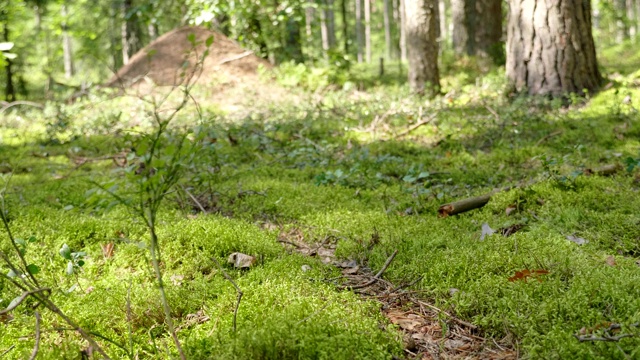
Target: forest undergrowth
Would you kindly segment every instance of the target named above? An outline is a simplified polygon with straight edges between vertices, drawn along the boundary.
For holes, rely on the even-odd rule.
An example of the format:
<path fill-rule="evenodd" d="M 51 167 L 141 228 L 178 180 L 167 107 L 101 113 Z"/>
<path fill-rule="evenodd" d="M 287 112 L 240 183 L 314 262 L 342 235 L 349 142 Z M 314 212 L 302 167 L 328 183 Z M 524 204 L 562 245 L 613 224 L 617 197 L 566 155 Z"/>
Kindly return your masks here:
<path fill-rule="evenodd" d="M 600 93 L 560 100 L 507 96 L 499 72 L 479 76 L 473 72 L 453 71 L 443 79 L 443 96 L 428 101 L 412 96 L 390 76 L 384 83 L 359 92 L 355 86 L 306 95 L 309 100 L 290 105 L 256 103 L 254 113 L 239 118 L 224 112 L 193 90 L 199 106 L 184 108 L 170 129 L 171 136 L 185 136 L 195 155 L 180 164 L 182 175 L 159 209 L 157 227 L 163 258 L 161 268 L 176 330 L 188 358 L 284 359 L 293 358 L 350 359 L 400 358 L 447 351 L 461 357 L 474 355 L 446 341 L 453 317 L 474 326 L 473 335 L 511 349 L 508 356 L 530 358 L 638 358 L 640 345 L 640 214 L 640 140 L 640 79 L 636 73 L 616 74 Z M 44 112 L 27 110 L 5 114 L 0 132 L 0 168 L 6 187 L 1 196 L 11 230 L 42 281 L 51 289 L 51 298 L 94 337 L 112 358 L 176 357 L 167 329 L 148 254 L 147 225 L 103 190 L 126 189 L 128 177 L 155 171 L 139 167 L 140 135 L 150 128 L 146 103 L 136 99 L 94 95 L 73 105 L 49 104 Z M 409 348 L 400 331 L 408 328 L 406 320 L 382 315 L 380 302 L 345 289 L 343 275 L 355 267 L 376 271 L 393 255 L 381 277 L 443 312 L 435 319 L 440 334 L 435 349 Z M 34 302 L 27 301 L 17 310 L 0 316 L 0 358 L 26 358 L 34 347 Z M 84 340 L 50 312 L 42 311 L 40 355 L 44 358 L 77 358 L 91 352 Z M 441 204 L 491 193 L 487 206 L 457 215 L 438 217 Z M 0 278 L 0 308 L 6 308 L 19 294 L 5 278 Z M 331 238 L 332 250 L 311 257 L 292 250 L 288 243 L 320 248 Z M 234 252 L 255 257 L 249 269 L 235 269 L 226 259 Z M 227 272 L 244 293 L 235 319 L 236 291 L 222 273 Z M 176 151 L 169 141 L 163 151 L 171 157 Z M 130 175 L 122 176 L 122 168 L 130 167 Z M 615 170 L 597 173 L 605 165 Z M 340 269 L 331 264 L 352 263 Z"/>

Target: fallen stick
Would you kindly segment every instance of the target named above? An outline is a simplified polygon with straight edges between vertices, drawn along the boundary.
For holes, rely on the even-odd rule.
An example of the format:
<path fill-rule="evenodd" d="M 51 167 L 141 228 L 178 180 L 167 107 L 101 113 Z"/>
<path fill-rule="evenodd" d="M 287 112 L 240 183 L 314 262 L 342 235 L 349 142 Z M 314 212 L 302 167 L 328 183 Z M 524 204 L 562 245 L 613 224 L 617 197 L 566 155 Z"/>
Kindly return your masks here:
<path fill-rule="evenodd" d="M 612 164 L 610 165 L 605 165 L 598 168 L 593 169 L 589 169 L 589 168 L 584 170 L 584 174 L 588 176 L 590 175 L 609 176 L 613 175 L 621 169 L 621 166 L 618 164 Z"/>
<path fill-rule="evenodd" d="M 252 54 L 253 54 L 253 51 L 246 51 L 246 52 L 239 54 L 239 55 L 227 58 L 219 62 L 218 65 L 222 65 L 226 63 L 230 62 L 243 58 Z"/>
<path fill-rule="evenodd" d="M 493 195 L 498 192 L 503 190 L 499 190 L 487 194 L 476 197 L 464 199 L 462 200 L 446 204 L 440 206 L 438 210 L 439 217 L 445 217 L 453 215 L 480 208 L 487 204 Z"/>
<path fill-rule="evenodd" d="M 395 138 L 397 139 L 407 135 L 418 128 L 429 123 L 434 119 L 435 119 L 438 113 L 436 112 L 430 116 L 426 119 L 422 120 L 406 129 L 406 130 L 396 135 Z"/>
<path fill-rule="evenodd" d="M 475 325 L 460 319 L 454 316 L 449 313 L 423 301 L 417 300 L 416 302 L 420 304 L 445 315 L 452 319 L 454 321 L 471 329 L 477 329 L 477 326 Z"/>
<path fill-rule="evenodd" d="M 392 255 L 388 258 L 383 266 L 378 273 L 376 273 L 372 279 L 366 283 L 358 285 L 350 286 L 343 286 L 343 288 L 352 290 L 367 287 L 375 283 L 386 270 L 397 254 L 399 250 L 395 250 Z"/>

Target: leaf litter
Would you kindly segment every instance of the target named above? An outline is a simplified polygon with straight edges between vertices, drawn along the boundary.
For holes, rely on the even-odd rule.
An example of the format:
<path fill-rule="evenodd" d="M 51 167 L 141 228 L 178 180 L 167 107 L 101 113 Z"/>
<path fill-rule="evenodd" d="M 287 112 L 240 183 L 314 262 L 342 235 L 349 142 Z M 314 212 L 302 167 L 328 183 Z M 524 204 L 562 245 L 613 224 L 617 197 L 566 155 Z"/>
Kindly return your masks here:
<path fill-rule="evenodd" d="M 354 260 L 335 260 L 335 253 L 337 238 L 329 235 L 311 245 L 306 239 L 303 232 L 298 227 L 287 230 L 281 230 L 277 241 L 290 250 L 309 256 L 318 256 L 326 264 L 341 270 L 341 276 L 323 280 L 336 285 L 338 289 L 355 291 L 364 299 L 377 301 L 381 307 L 381 311 L 385 316 L 403 335 L 405 353 L 409 359 L 489 359 L 498 360 L 517 359 L 518 355 L 511 341 L 508 337 L 499 340 L 482 337 L 478 327 L 430 304 L 415 297 L 417 292 L 407 289 L 422 279 L 420 278 L 407 284 L 396 285 L 381 277 L 391 263 L 397 251 L 392 254 L 382 268 L 376 274 L 364 263 L 359 264 Z M 460 290 L 451 289 L 452 296 Z"/>

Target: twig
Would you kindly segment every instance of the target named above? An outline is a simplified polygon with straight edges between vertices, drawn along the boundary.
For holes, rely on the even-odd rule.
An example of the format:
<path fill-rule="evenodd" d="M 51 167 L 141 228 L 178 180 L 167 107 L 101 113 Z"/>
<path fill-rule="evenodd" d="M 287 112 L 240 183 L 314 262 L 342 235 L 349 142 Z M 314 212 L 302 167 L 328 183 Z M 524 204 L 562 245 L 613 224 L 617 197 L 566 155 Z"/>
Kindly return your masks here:
<path fill-rule="evenodd" d="M 234 286 L 237 292 L 237 298 L 236 305 L 234 310 L 233 319 L 233 331 L 236 332 L 237 326 L 237 315 L 240 304 L 243 294 L 242 290 L 239 287 L 235 282 L 228 274 L 220 264 L 217 260 L 216 258 L 212 257 L 212 259 L 216 264 L 222 273 L 225 278 Z"/>
<path fill-rule="evenodd" d="M 40 315 L 38 311 L 34 311 L 36 312 L 34 314 L 36 319 L 35 330 L 35 342 L 33 350 L 30 357 L 29 356 L 29 360 L 33 360 L 35 359 L 37 355 L 39 350 L 41 333 L 40 330 L 40 323 L 41 319 Z"/>
<path fill-rule="evenodd" d="M 194 202 L 203 213 L 206 214 L 207 212 L 200 202 L 183 186 L 182 185 L 182 189 Z"/>
<path fill-rule="evenodd" d="M 389 294 L 392 293 L 396 292 L 402 289 L 404 289 L 410 287 L 414 285 L 423 279 L 423 276 L 421 275 L 416 279 L 409 283 L 398 286 L 392 289 L 388 292 Z"/>
<path fill-rule="evenodd" d="M 435 119 L 439 112 L 435 112 L 430 116 L 426 119 L 419 122 L 409 127 L 409 128 L 402 132 L 396 135 L 395 138 L 396 139 L 403 137 L 407 135 L 418 128 L 429 123 L 433 120 Z"/>
<path fill-rule="evenodd" d="M 38 289 L 30 291 L 23 292 L 20 297 L 13 301 L 12 302 L 6 309 L 2 310 L 0 310 L 0 315 L 2 315 L 11 311 L 18 307 L 28 296 L 43 292 L 48 292 L 52 291 L 48 288 L 40 288 L 42 289 Z"/>
<path fill-rule="evenodd" d="M 313 313 L 309 315 L 303 319 L 299 321 L 298 321 L 296 325 L 300 324 L 308 320 L 319 313 L 326 309 L 331 303 L 331 301 L 328 301 L 326 304 L 319 309 Z"/>
<path fill-rule="evenodd" d="M 580 336 L 574 333 L 574 337 L 580 342 L 594 342 L 598 341 L 609 342 L 615 342 L 619 341 L 624 338 L 632 337 L 636 336 L 633 334 L 623 334 L 615 336 L 603 335 L 605 336 L 600 337 L 592 335 L 588 336 Z"/>
<path fill-rule="evenodd" d="M 388 258 L 383 266 L 378 273 L 374 275 L 374 276 L 371 280 L 366 283 L 358 285 L 350 286 L 343 286 L 343 288 L 354 290 L 352 289 L 358 289 L 367 287 L 375 283 L 386 270 L 393 260 L 397 254 L 399 250 L 395 250 L 392 255 Z"/>
<path fill-rule="evenodd" d="M 292 245 L 299 249 L 301 248 L 305 248 L 302 246 L 297 244 L 286 240 L 281 240 L 279 239 L 276 241 L 282 243 Z"/>
<path fill-rule="evenodd" d="M 449 313 L 434 306 L 425 302 L 418 300 L 414 300 L 418 303 L 425 306 L 429 307 L 429 308 L 445 315 L 452 319 L 454 321 L 469 328 L 474 330 L 477 329 L 477 326 L 463 320 L 457 318 Z"/>
<path fill-rule="evenodd" d="M 45 107 L 42 105 L 34 102 L 28 101 L 13 101 L 15 102 L 8 103 L 4 105 L 3 106 L 0 110 L 0 114 L 12 107 L 20 105 L 25 105 L 40 108 L 38 109 L 42 109 Z"/>
<path fill-rule="evenodd" d="M 239 55 L 227 58 L 219 62 L 218 65 L 222 65 L 226 63 L 241 59 L 250 55 L 253 54 L 253 51 L 246 51 L 246 52 L 239 54 Z"/>
<path fill-rule="evenodd" d="M 8 349 L 1 353 L 0 356 L 1 357 L 5 355 L 9 352 L 14 348 L 15 348 L 15 345 L 11 345 Z"/>
<path fill-rule="evenodd" d="M 557 131 L 556 131 L 546 135 L 536 142 L 535 146 L 539 146 L 540 145 L 544 142 L 548 140 L 550 138 L 560 134 L 563 133 L 563 130 L 559 130 Z"/>

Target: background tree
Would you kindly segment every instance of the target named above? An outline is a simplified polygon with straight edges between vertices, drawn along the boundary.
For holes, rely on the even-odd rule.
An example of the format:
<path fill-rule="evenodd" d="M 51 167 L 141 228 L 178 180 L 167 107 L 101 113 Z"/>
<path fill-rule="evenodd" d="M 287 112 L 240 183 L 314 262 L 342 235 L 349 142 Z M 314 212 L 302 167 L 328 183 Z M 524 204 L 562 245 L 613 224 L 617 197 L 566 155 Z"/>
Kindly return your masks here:
<path fill-rule="evenodd" d="M 429 96 L 433 96 L 439 92 L 438 52 L 437 31 L 438 26 L 436 12 L 438 7 L 437 0 L 406 0 L 405 5 L 406 27 L 406 37 L 409 65 L 408 80 L 413 91 L 419 94 L 424 94 Z"/>
<path fill-rule="evenodd" d="M 526 91 L 530 94 L 559 96 L 574 92 L 582 94 L 584 90 L 591 91 L 599 86 L 601 79 L 597 64 L 595 48 L 592 33 L 590 1 L 570 0 L 559 2 L 544 2 L 533 0 L 510 0 L 510 8 L 508 24 L 507 61 L 506 67 L 507 75 L 517 91 Z"/>
<path fill-rule="evenodd" d="M 501 45 L 502 29 L 502 6 L 500 0 L 452 0 L 452 16 L 453 28 L 452 39 L 454 50 L 459 54 L 465 54 L 471 56 L 489 57 L 499 62 L 503 50 Z"/>

